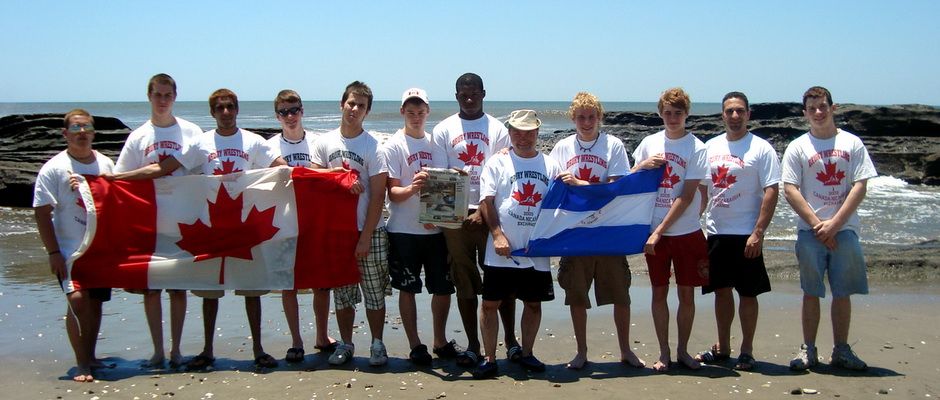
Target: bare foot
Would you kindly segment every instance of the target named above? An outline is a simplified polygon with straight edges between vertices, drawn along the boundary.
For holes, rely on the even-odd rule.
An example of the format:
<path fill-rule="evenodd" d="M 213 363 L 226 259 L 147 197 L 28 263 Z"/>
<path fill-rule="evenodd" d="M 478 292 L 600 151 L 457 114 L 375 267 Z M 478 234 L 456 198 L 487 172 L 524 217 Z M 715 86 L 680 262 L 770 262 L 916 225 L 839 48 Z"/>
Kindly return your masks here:
<path fill-rule="evenodd" d="M 91 367 L 76 367 L 76 373 L 72 378 L 74 382 L 81 383 L 92 383 L 95 379 L 91 373 Z"/>
<path fill-rule="evenodd" d="M 586 356 L 582 353 L 577 353 L 575 357 L 566 365 L 566 368 L 576 370 L 580 370 L 586 365 L 588 361 Z"/>
<path fill-rule="evenodd" d="M 171 352 L 169 364 L 170 368 L 174 368 L 174 369 L 178 368 L 183 365 L 182 360 L 182 355 L 178 352 Z"/>
<path fill-rule="evenodd" d="M 322 343 L 318 340 L 314 348 L 320 350 L 332 348 L 336 344 L 337 340 L 329 336 L 327 336 L 327 339 L 326 344 L 320 344 Z"/>
<path fill-rule="evenodd" d="M 681 353 L 677 356 L 677 360 L 683 365 L 688 368 L 692 370 L 697 370 L 701 368 L 701 364 L 697 361 L 691 356 L 687 353 Z"/>
<path fill-rule="evenodd" d="M 626 352 L 622 354 L 621 358 L 621 362 L 636 368 L 642 368 L 646 366 L 645 361 L 637 357 L 636 354 L 631 351 Z"/>
<path fill-rule="evenodd" d="M 666 355 L 662 355 L 653 366 L 652 369 L 657 372 L 668 372 L 670 363 L 671 363 L 670 356 Z"/>
<path fill-rule="evenodd" d="M 151 369 L 158 369 L 163 368 L 165 361 L 165 357 L 161 354 L 154 354 L 149 360 L 141 364 L 141 367 Z"/>

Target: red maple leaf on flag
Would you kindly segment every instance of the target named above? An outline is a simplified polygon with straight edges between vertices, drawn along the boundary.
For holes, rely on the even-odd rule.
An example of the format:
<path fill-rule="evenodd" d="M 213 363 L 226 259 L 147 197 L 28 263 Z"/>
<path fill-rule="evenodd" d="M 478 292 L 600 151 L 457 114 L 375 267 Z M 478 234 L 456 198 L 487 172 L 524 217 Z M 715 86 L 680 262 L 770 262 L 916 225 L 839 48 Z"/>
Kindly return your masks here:
<path fill-rule="evenodd" d="M 591 183 L 595 183 L 599 182 L 599 177 L 592 175 L 592 168 L 586 166 L 578 168 L 578 173 L 577 177 L 578 179 L 587 181 Z"/>
<path fill-rule="evenodd" d="M 712 181 L 715 187 L 720 188 L 728 188 L 732 186 L 736 181 L 736 176 L 728 174 L 729 170 L 729 167 L 719 165 L 717 168 L 717 174 L 713 173 L 712 176 Z"/>
<path fill-rule="evenodd" d="M 259 212 L 253 205 L 245 221 L 241 220 L 243 197 L 241 193 L 233 200 L 221 182 L 215 203 L 207 200 L 211 226 L 207 226 L 200 218 L 192 224 L 178 223 L 182 239 L 175 243 L 181 248 L 195 255 L 195 262 L 218 257 L 222 258 L 219 280 L 219 284 L 224 284 L 225 257 L 234 257 L 246 260 L 252 260 L 251 248 L 273 237 L 280 230 L 272 224 L 275 211 L 275 206 Z"/>
<path fill-rule="evenodd" d="M 222 169 L 215 168 L 212 175 L 225 175 L 237 172 L 241 172 L 242 170 L 234 167 L 235 161 L 222 161 Z"/>
<path fill-rule="evenodd" d="M 523 183 L 523 188 L 522 192 L 516 191 L 512 192 L 512 198 L 516 200 L 520 205 L 525 206 L 536 207 L 538 202 L 541 201 L 542 197 L 540 193 L 534 193 L 535 183 Z"/>
<path fill-rule="evenodd" d="M 835 163 L 825 162 L 824 164 L 825 172 L 818 172 L 816 178 L 818 180 L 825 186 L 833 186 L 840 185 L 842 180 L 846 177 L 844 171 L 837 170 L 837 166 Z"/>
<path fill-rule="evenodd" d="M 673 188 L 675 184 L 679 183 L 682 179 L 677 175 L 673 174 L 673 171 L 671 165 L 667 163 L 663 174 L 663 178 L 660 184 L 660 187 L 667 188 Z"/>
<path fill-rule="evenodd" d="M 482 165 L 484 159 L 484 155 L 482 152 L 478 152 L 478 144 L 468 143 L 467 142 L 466 151 L 458 154 L 458 159 L 464 162 L 465 165 L 478 166 Z"/>

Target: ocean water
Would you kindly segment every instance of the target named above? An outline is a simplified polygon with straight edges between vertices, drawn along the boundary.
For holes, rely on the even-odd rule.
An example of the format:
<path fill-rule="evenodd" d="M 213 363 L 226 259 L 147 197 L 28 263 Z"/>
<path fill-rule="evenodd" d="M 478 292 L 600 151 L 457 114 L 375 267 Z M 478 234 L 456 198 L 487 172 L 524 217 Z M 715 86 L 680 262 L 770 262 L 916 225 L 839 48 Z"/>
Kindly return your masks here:
<path fill-rule="evenodd" d="M 110 116 L 118 118 L 131 128 L 135 128 L 148 120 L 150 113 L 149 102 L 98 102 L 94 103 L 0 103 L 0 117 L 12 114 L 53 113 L 64 113 L 76 107 L 84 108 L 94 115 Z M 570 102 L 563 102 L 486 101 L 484 111 L 504 121 L 511 111 L 518 109 L 535 109 L 543 123 L 542 133 L 572 128 L 571 121 L 565 116 Z M 325 132 L 338 127 L 341 116 L 338 101 L 304 101 L 305 115 L 303 120 L 305 128 L 319 132 Z M 400 101 L 375 101 L 363 125 L 367 130 L 388 133 L 393 133 L 402 126 L 402 118 L 399 112 Z M 239 126 L 247 129 L 256 128 L 278 128 L 279 124 L 274 116 L 273 101 L 241 101 L 238 119 Z M 177 102 L 174 107 L 175 115 L 190 121 L 207 130 L 215 127 L 215 122 L 209 113 L 208 102 Z M 456 101 L 432 101 L 427 127 L 431 129 L 435 124 L 459 110 Z M 656 102 L 604 102 L 606 111 L 637 111 L 656 112 Z M 720 103 L 703 103 L 693 105 L 693 114 L 711 114 L 720 112 Z"/>

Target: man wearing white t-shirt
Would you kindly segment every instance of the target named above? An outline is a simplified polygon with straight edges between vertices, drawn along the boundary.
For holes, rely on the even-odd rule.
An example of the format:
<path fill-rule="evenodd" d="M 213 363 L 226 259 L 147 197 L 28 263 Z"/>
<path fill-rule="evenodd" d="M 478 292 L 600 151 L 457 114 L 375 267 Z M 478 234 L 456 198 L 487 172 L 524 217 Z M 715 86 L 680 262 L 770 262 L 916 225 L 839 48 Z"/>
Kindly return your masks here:
<path fill-rule="evenodd" d="M 634 367 L 643 367 L 646 363 L 637 357 L 630 347 L 629 337 L 630 319 L 630 302 L 629 289 L 632 279 L 626 256 L 577 256 L 561 257 L 558 275 L 559 285 L 566 291 L 565 303 L 569 308 L 577 344 L 577 354 L 566 366 L 571 369 L 581 369 L 587 362 L 587 310 L 591 305 L 588 293 L 593 283 L 597 305 L 613 304 L 614 321 L 617 331 L 621 362 Z M 623 142 L 618 138 L 599 131 L 603 117 L 603 108 L 596 96 L 586 92 L 581 92 L 576 95 L 569 108 L 568 114 L 575 126 L 577 133 L 559 141 L 549 155 L 566 170 L 559 175 L 567 185 L 585 185 L 611 182 L 629 173 L 630 165 Z"/>
<path fill-rule="evenodd" d="M 386 312 L 385 296 L 391 295 L 387 258 L 388 244 L 382 213 L 388 174 L 377 138 L 363 129 L 363 122 L 371 109 L 373 98 L 371 88 L 359 81 L 355 81 L 346 86 L 340 104 L 342 115 L 340 127 L 319 137 L 312 155 L 312 162 L 316 168 L 342 168 L 354 171 L 359 177 L 353 187 L 354 193 L 358 193 L 357 222 L 360 233 L 354 254 L 358 261 L 361 279 L 360 283 L 333 289 L 337 323 L 341 340 L 328 360 L 333 366 L 348 363 L 354 355 L 353 330 L 356 304 L 364 300 L 372 341 L 370 348 L 370 365 L 379 366 L 387 363 L 387 350 L 382 340 L 383 336 Z"/>
<path fill-rule="evenodd" d="M 706 181 L 710 200 L 705 219 L 709 250 L 709 284 L 703 287 L 703 293 L 715 292 L 715 313 L 719 340 L 711 349 L 699 354 L 696 358 L 700 362 L 713 363 L 729 360 L 731 327 L 735 314 L 733 289 L 738 292 L 740 299 L 740 318 L 742 333 L 741 347 L 734 368 L 740 370 L 754 369 L 753 342 L 758 316 L 758 295 L 770 291 L 771 287 L 762 256 L 764 234 L 774 214 L 779 194 L 780 164 L 775 151 L 769 142 L 748 132 L 749 104 L 746 96 L 740 92 L 730 92 L 722 99 L 722 119 L 727 131 L 706 142 L 711 179 Z"/>
<path fill-rule="evenodd" d="M 826 293 L 824 276 L 828 273 L 828 279 L 833 298 L 831 308 L 834 346 L 830 361 L 831 365 L 853 370 L 865 370 L 868 366 L 852 350 L 847 341 L 851 318 L 851 294 L 868 294 L 866 266 L 858 236 L 860 222 L 857 211 L 867 192 L 867 180 L 877 175 L 866 148 L 858 137 L 836 127 L 833 115 L 837 108 L 828 89 L 814 85 L 803 94 L 803 113 L 810 126 L 810 131 L 789 143 L 784 155 L 782 179 L 784 183 L 785 197 L 799 217 L 796 253 L 800 266 L 801 286 L 803 290 L 802 318 L 803 344 L 789 367 L 794 370 L 805 370 L 818 364 L 818 357 L 815 343 L 820 317 L 820 300 Z"/>
<path fill-rule="evenodd" d="M 148 84 L 148 98 L 151 108 L 151 119 L 130 133 L 121 151 L 114 169 L 116 173 L 131 171 L 152 164 L 156 164 L 169 157 L 179 158 L 183 151 L 202 135 L 203 131 L 195 124 L 173 115 L 173 108 L 177 94 L 176 81 L 168 75 L 163 73 L 152 76 Z M 154 354 L 143 366 L 151 368 L 161 368 L 165 361 L 163 341 L 161 289 L 135 289 L 128 292 L 144 295 L 145 314 L 153 343 Z M 170 367 L 175 369 L 182 364 L 180 345 L 187 303 L 186 290 L 167 289 L 170 299 L 171 337 Z M 171 174 L 176 176 L 187 175 L 186 169 L 177 169 Z"/>
<path fill-rule="evenodd" d="M 481 174 L 489 158 L 510 145 L 508 133 L 504 125 L 483 111 L 483 100 L 486 94 L 482 79 L 475 73 L 465 73 L 458 78 L 455 84 L 459 112 L 443 120 L 434 127 L 432 140 L 435 146 L 446 152 L 448 167 L 465 171 L 470 176 L 468 217 L 459 229 L 443 229 L 451 261 L 451 274 L 455 285 L 458 308 L 468 342 L 467 348 L 456 356 L 457 365 L 474 368 L 479 361 L 480 343 L 477 332 L 478 324 L 477 318 L 478 300 L 482 287 L 480 268 L 484 265 L 484 258 L 487 236 L 487 230 L 480 211 L 480 184 Z M 514 301 L 505 301 L 500 311 L 508 360 L 518 361 L 521 356 L 521 349 L 514 335 Z"/>
<path fill-rule="evenodd" d="M 70 178 L 72 174 L 91 175 L 100 175 L 111 172 L 113 165 L 112 161 L 92 148 L 95 133 L 92 116 L 85 110 L 75 109 L 65 115 L 62 134 L 67 142 L 67 148 L 45 163 L 41 168 L 36 180 L 33 204 L 35 217 L 40 238 L 48 254 L 48 261 L 52 272 L 58 279 L 66 296 L 68 304 L 65 321 L 68 338 L 76 359 L 75 375 L 71 378 L 76 382 L 93 382 L 92 368 L 102 366 L 95 357 L 95 350 L 102 317 L 102 302 L 110 300 L 111 288 L 75 288 L 67 278 L 66 259 L 77 251 L 84 237 L 87 219 L 84 204 L 77 191 L 71 189 Z"/>
<path fill-rule="evenodd" d="M 667 372 L 671 361 L 671 350 L 668 342 L 669 312 L 667 301 L 671 272 L 670 263 L 674 267 L 679 303 L 677 314 L 678 340 L 677 349 L 677 360 L 690 369 L 698 369 L 701 365 L 688 352 L 687 347 L 695 314 L 694 287 L 707 285 L 708 262 L 706 241 L 700 225 L 701 204 L 700 181 L 706 177 L 708 170 L 705 145 L 684 128 L 690 109 L 689 96 L 680 88 L 670 88 L 662 94 L 658 103 L 659 114 L 665 125 L 664 130 L 644 138 L 633 153 L 636 164 L 632 170 L 658 168 L 665 165 L 663 176 L 655 203 L 650 236 L 644 248 L 653 292 L 651 310 L 661 355 L 652 368 L 658 372 Z"/>
<path fill-rule="evenodd" d="M 524 304 L 521 321 L 522 344 L 521 357 L 517 362 L 528 371 L 545 372 L 545 365 L 534 356 L 533 348 L 541 320 L 541 302 L 553 300 L 554 294 L 549 257 L 513 257 L 510 252 L 524 247 L 536 222 L 541 201 L 547 191 L 549 183 L 564 170 L 555 160 L 539 152 L 536 146 L 541 122 L 533 110 L 516 110 L 511 113 L 506 123 L 513 146 L 508 153 L 495 155 L 487 163 L 481 176 L 480 193 L 484 218 L 490 231 L 486 246 L 480 322 L 485 354 L 484 359 L 473 372 L 474 379 L 492 378 L 499 374 L 495 355 L 499 329 L 497 315 L 501 303 L 512 302 L 518 297 Z"/>
<path fill-rule="evenodd" d="M 275 151 L 268 147 L 264 139 L 254 133 L 237 127 L 238 104 L 237 94 L 228 89 L 218 89 L 209 96 L 210 113 L 216 121 L 217 127 L 203 134 L 177 157 L 172 155 L 155 164 L 151 164 L 135 170 L 114 174 L 112 178 L 129 180 L 154 178 L 170 174 L 179 169 L 199 171 L 206 175 L 224 175 L 247 170 L 287 165 Z M 214 342 L 219 300 L 224 294 L 224 290 L 192 290 L 194 294 L 203 298 L 204 347 L 202 352 L 187 362 L 186 370 L 204 370 L 214 363 Z M 245 296 L 245 307 L 252 338 L 252 347 L 255 365 L 260 368 L 274 368 L 278 362 L 264 351 L 261 341 L 261 305 L 260 296 L 268 292 L 256 290 L 235 290 L 236 295 Z"/>
<path fill-rule="evenodd" d="M 427 94 L 423 89 L 411 88 L 403 92 L 400 112 L 404 119 L 404 127 L 396 132 L 385 144 L 383 149 L 388 169 L 388 206 L 389 270 L 392 287 L 399 290 L 399 307 L 403 325 L 409 344 L 409 360 L 418 365 L 426 366 L 431 365 L 432 359 L 427 346 L 421 342 L 417 328 L 417 313 L 415 295 L 422 292 L 421 270 L 424 269 L 424 285 L 432 296 L 431 301 L 432 324 L 434 340 L 432 344 L 435 354 L 454 357 L 457 352 L 455 341 L 447 341 L 445 331 L 452 295 L 455 290 L 450 274 L 446 244 L 443 233 L 435 225 L 419 223 L 421 191 L 429 176 L 423 168 L 446 168 L 446 153 L 430 143 L 430 135 L 423 130 L 430 110 Z"/>
<path fill-rule="evenodd" d="M 282 90 L 277 95 L 274 101 L 274 107 L 275 115 L 281 126 L 282 132 L 273 136 L 267 140 L 267 145 L 284 159 L 288 166 L 295 167 L 312 167 L 311 155 L 317 135 L 304 129 L 302 120 L 304 116 L 304 110 L 301 97 L 295 90 Z M 299 308 L 296 290 L 281 290 L 281 296 L 283 309 L 292 340 L 291 346 L 286 352 L 285 361 L 291 363 L 303 362 L 305 354 L 303 340 L 300 333 L 299 318 Z M 313 289 L 314 296 L 313 305 L 317 336 L 315 348 L 327 348 L 335 341 L 327 335 L 327 328 L 329 305 L 329 291 Z"/>

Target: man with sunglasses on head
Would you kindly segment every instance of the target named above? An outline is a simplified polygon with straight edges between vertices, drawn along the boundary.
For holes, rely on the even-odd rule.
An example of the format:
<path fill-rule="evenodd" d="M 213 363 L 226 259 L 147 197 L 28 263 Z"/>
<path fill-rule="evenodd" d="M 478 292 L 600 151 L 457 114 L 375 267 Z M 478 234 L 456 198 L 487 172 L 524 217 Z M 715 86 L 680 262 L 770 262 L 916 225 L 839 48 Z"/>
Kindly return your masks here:
<path fill-rule="evenodd" d="M 277 95 L 274 101 L 275 116 L 282 126 L 282 132 L 268 139 L 267 145 L 281 156 L 290 167 L 312 167 L 311 156 L 318 134 L 304 129 L 303 124 L 304 110 L 301 97 L 295 90 L 282 90 Z M 304 345 L 299 326 L 299 308 L 296 290 L 282 290 L 281 297 L 284 311 L 291 337 L 292 342 L 284 360 L 290 363 L 302 362 L 305 356 Z M 315 348 L 332 350 L 334 339 L 328 336 L 327 331 L 329 308 L 329 290 L 313 289 L 313 305 L 316 327 L 316 343 Z"/>
<path fill-rule="evenodd" d="M 36 180 L 33 204 L 35 217 L 39 234 L 48 256 L 51 271 L 58 279 L 66 296 L 68 304 L 65 322 L 68 337 L 76 358 L 76 371 L 72 378 L 76 382 L 93 382 L 92 368 L 102 366 L 95 356 L 95 347 L 102 317 L 102 302 L 111 300 L 111 288 L 76 288 L 68 278 L 66 261 L 79 247 L 84 237 L 87 217 L 79 192 L 72 189 L 70 181 L 71 174 L 100 175 L 112 172 L 113 166 L 112 161 L 91 147 L 95 134 L 92 117 L 86 110 L 76 109 L 66 114 L 64 119 L 65 127 L 62 132 L 68 147 L 46 162 L 40 170 Z"/>
<path fill-rule="evenodd" d="M 151 108 L 151 119 L 130 133 L 121 151 L 114 169 L 117 172 L 131 171 L 152 164 L 156 164 L 169 157 L 179 157 L 186 147 L 202 135 L 203 131 L 195 124 L 173 115 L 173 108 L 177 94 L 176 82 L 171 76 L 161 73 L 153 76 L 148 83 L 148 98 Z M 163 341 L 161 289 L 128 289 L 128 293 L 143 294 L 145 314 L 153 343 L 153 356 L 142 365 L 147 368 L 161 368 L 165 361 Z M 187 303 L 186 290 L 167 289 L 170 299 L 171 338 L 170 367 L 175 369 L 181 365 L 182 358 L 180 345 Z M 190 173 L 184 169 L 176 169 L 169 175 L 180 176 Z"/>

